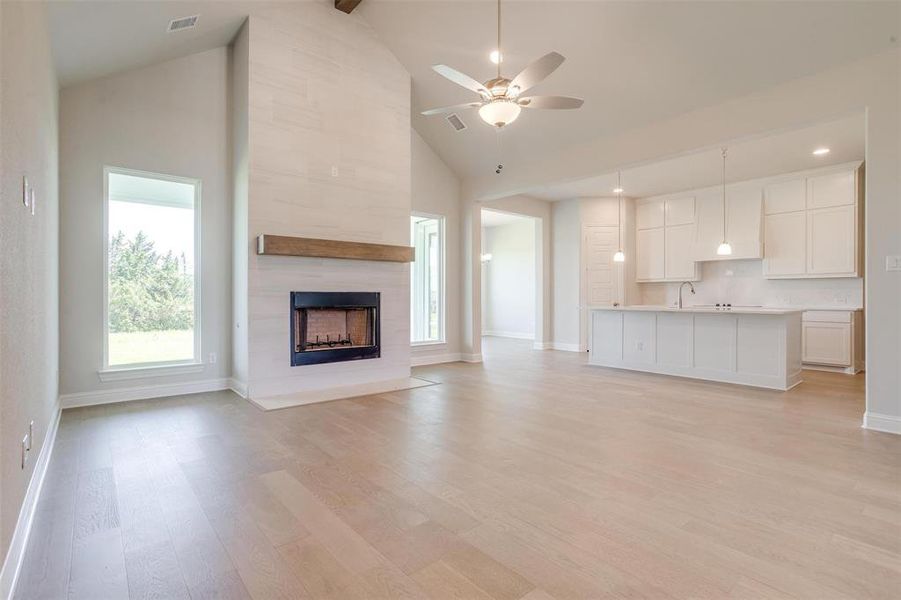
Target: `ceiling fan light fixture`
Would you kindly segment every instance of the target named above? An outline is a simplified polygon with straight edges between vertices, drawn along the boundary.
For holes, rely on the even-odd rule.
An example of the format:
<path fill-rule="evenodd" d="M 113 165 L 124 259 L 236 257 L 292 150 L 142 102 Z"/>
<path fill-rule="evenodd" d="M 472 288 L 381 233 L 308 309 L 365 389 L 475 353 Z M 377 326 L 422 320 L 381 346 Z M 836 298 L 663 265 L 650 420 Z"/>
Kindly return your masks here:
<path fill-rule="evenodd" d="M 499 51 L 495 49 L 490 52 L 489 57 L 490 61 L 494 64 L 500 64 L 503 60 L 503 55 Z"/>
<path fill-rule="evenodd" d="M 521 111 L 521 107 L 516 102 L 506 99 L 497 99 L 483 105 L 479 110 L 479 116 L 486 123 L 495 127 L 500 128 L 511 123 L 517 119 Z"/>

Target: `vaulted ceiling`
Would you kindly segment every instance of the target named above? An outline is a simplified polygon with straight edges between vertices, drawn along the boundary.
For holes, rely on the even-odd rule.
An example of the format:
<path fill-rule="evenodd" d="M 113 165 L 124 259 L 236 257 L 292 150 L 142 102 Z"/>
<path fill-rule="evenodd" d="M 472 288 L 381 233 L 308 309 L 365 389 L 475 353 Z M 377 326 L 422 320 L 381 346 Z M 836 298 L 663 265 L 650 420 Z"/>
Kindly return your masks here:
<path fill-rule="evenodd" d="M 898 4 L 889 2 L 669 2 L 506 1 L 503 5 L 503 74 L 510 78 L 531 61 L 554 49 L 568 59 L 555 73 L 533 90 L 537 93 L 582 96 L 586 103 L 579 111 L 526 111 L 500 134 L 500 152 L 495 131 L 480 121 L 475 109 L 459 113 L 469 128 L 457 133 L 441 116 L 422 117 L 420 110 L 474 100 L 475 95 L 437 75 L 430 68 L 432 64 L 445 63 L 482 81 L 492 78 L 494 67 L 487 57 L 496 44 L 496 7 L 494 1 L 454 1 L 402 2 L 391 0 L 365 0 L 358 9 L 413 76 L 413 126 L 461 177 L 492 174 L 500 156 L 505 165 L 527 160 L 534 164 L 568 146 L 648 124 L 701 107 L 713 105 L 891 48 L 898 26 Z"/>
<path fill-rule="evenodd" d="M 503 3 L 503 73 L 510 77 L 538 57 L 554 49 L 568 60 L 533 92 L 577 96 L 585 98 L 585 107 L 576 111 L 528 111 L 501 133 L 499 151 L 497 134 L 471 110 L 459 113 L 469 128 L 457 133 L 442 117 L 421 117 L 420 110 L 472 100 L 475 95 L 435 74 L 430 67 L 442 62 L 484 81 L 492 77 L 494 68 L 487 56 L 496 44 L 496 4 L 491 0 L 364 0 L 351 18 L 365 18 L 413 77 L 413 125 L 460 177 L 477 177 L 493 171 L 500 155 L 505 164 L 540 161 L 571 145 L 649 124 L 700 107 L 712 105 L 884 50 L 896 43 L 899 2 L 781 2 L 671 2 L 543 1 L 510 0 Z M 61 85 L 65 85 L 227 44 L 258 0 L 181 0 L 173 3 L 154 0 L 51 1 L 51 28 Z M 164 31 L 170 19 L 201 14 L 197 29 L 170 34 Z"/>

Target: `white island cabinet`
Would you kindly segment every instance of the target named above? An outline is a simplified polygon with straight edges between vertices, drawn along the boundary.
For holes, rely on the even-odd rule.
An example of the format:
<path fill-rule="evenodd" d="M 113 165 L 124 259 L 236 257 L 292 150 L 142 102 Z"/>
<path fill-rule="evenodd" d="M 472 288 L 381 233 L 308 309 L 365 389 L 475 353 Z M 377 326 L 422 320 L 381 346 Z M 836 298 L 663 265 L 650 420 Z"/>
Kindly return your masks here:
<path fill-rule="evenodd" d="M 690 307 L 682 309 L 657 306 L 629 306 L 625 307 L 593 307 L 589 309 L 589 363 L 595 365 L 739 384 L 787 391 L 801 382 L 801 311 L 791 309 L 735 308 L 726 310 L 714 308 Z"/>

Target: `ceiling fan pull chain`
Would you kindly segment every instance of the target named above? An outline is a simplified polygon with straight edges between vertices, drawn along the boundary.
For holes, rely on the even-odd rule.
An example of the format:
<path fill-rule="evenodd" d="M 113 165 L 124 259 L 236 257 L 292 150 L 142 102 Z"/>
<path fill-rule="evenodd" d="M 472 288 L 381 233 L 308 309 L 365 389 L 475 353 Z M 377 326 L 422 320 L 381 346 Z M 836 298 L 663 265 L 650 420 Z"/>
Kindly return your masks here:
<path fill-rule="evenodd" d="M 501 128 L 495 128 L 496 135 L 497 149 L 497 159 L 498 163 L 494 173 L 500 174 L 503 169 L 502 159 L 501 142 Z"/>

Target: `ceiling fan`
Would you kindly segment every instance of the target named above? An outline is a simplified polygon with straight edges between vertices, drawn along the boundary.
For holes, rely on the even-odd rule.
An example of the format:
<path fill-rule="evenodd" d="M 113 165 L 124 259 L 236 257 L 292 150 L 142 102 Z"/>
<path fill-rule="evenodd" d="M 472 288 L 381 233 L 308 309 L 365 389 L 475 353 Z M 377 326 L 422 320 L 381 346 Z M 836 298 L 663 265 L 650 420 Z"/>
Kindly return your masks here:
<path fill-rule="evenodd" d="M 454 112 L 461 109 L 478 108 L 480 117 L 487 123 L 497 128 L 501 128 L 515 121 L 523 108 L 556 109 L 576 109 L 582 107 L 583 99 L 563 96 L 522 96 L 522 94 L 545 79 L 563 63 L 565 58 L 557 52 L 551 52 L 536 60 L 530 64 L 511 80 L 501 76 L 501 65 L 503 58 L 501 51 L 501 6 L 498 0 L 497 7 L 497 77 L 483 83 L 446 65 L 433 65 L 433 70 L 453 82 L 480 95 L 479 101 L 432 109 L 421 112 L 425 116 Z"/>

